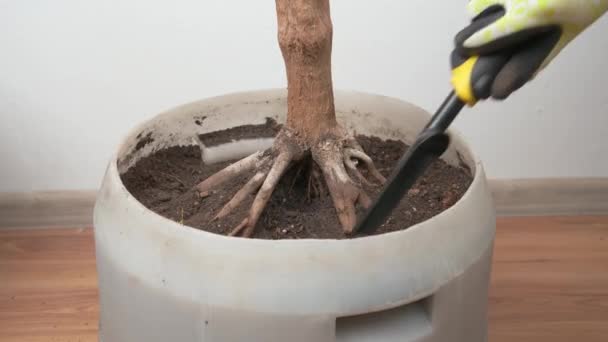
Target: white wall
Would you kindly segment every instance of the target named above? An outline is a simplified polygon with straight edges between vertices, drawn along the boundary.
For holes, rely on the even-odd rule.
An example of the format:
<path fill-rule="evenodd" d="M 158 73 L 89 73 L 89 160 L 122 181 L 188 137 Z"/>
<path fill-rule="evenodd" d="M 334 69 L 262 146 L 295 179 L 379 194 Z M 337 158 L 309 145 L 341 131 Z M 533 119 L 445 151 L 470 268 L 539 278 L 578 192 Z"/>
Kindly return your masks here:
<path fill-rule="evenodd" d="M 121 137 L 135 124 L 164 109 L 201 98 L 234 91 L 285 86 L 284 68 L 277 44 L 274 0 L 193 0 L 173 1 L 109 0 L 1 0 L 0 8 L 0 191 L 94 188 L 98 186 L 109 157 Z M 608 134 L 608 18 L 604 18 L 569 47 L 541 77 L 506 102 L 482 104 L 464 113 L 456 122 L 484 161 L 490 177 L 541 177 L 608 176 L 608 144 L 601 136 Z M 334 87 L 374 92 L 409 100 L 431 111 L 435 109 L 449 90 L 449 70 L 447 62 L 453 36 L 468 20 L 465 9 L 466 1 L 390 0 L 333 0 L 334 42 Z"/>

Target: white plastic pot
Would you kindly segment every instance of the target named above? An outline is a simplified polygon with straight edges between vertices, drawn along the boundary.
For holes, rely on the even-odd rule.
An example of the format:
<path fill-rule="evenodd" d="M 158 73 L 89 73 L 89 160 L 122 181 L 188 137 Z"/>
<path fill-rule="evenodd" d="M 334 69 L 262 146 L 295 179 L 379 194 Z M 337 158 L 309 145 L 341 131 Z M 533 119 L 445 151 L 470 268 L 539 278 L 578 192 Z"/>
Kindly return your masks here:
<path fill-rule="evenodd" d="M 96 203 L 94 220 L 101 309 L 100 342 L 232 341 L 289 342 L 360 341 L 431 341 L 468 342 L 487 341 L 487 294 L 495 229 L 495 214 L 483 169 L 463 140 L 452 131 L 453 145 L 443 158 L 453 164 L 464 163 L 474 172 L 474 180 L 463 198 L 452 207 L 435 217 L 403 231 L 352 240 L 289 240 L 275 241 L 225 237 L 190 228 L 164 218 L 145 208 L 125 188 L 119 176 L 140 158 L 158 149 L 179 144 L 194 144 L 194 135 L 244 124 L 261 123 L 269 116 L 283 120 L 286 112 L 286 94 L 282 89 L 234 94 L 207 99 L 170 110 L 155 117 L 133 130 L 120 146 L 108 168 Z M 337 91 L 336 96 L 337 117 L 343 125 L 360 133 L 411 141 L 429 118 L 428 113 L 412 105 L 392 98 L 362 93 Z M 150 132 L 154 141 L 137 150 L 137 142 Z M 240 147 L 240 154 L 251 153 Z"/>

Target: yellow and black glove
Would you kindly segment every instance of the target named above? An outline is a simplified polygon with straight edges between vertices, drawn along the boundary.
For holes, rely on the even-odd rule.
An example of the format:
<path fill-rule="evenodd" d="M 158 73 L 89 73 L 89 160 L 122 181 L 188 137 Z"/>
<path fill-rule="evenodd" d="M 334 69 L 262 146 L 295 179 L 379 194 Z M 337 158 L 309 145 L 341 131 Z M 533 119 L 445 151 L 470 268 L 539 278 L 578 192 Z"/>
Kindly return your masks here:
<path fill-rule="evenodd" d="M 471 0 L 468 6 L 474 17 L 469 25 L 455 36 L 455 48 L 451 57 L 451 65 L 456 74 L 470 71 L 466 64 L 481 64 L 485 58 L 502 58 L 500 68 L 484 78 L 483 87 L 479 86 L 475 95 L 477 99 L 489 98 L 504 99 L 528 82 L 541 70 L 545 68 L 564 47 L 608 10 L 608 0 Z M 478 57 L 478 62 L 473 60 Z"/>

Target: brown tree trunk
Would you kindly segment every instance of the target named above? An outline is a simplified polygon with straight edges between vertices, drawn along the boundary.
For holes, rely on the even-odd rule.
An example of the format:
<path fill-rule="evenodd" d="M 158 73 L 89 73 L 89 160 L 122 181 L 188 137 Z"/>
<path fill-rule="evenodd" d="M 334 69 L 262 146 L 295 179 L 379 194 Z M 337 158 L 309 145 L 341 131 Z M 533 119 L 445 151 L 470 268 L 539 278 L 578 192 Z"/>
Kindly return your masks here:
<path fill-rule="evenodd" d="M 300 162 L 309 153 L 313 161 L 309 181 L 319 182 L 321 172 L 333 201 L 339 219 L 345 233 L 352 233 L 356 222 L 356 204 L 369 207 L 371 200 L 359 183 L 371 184 L 356 167 L 359 161 L 368 168 L 370 175 L 381 183 L 386 181 L 352 135 L 338 125 L 335 114 L 331 69 L 332 35 L 329 0 L 276 0 L 278 23 L 278 38 L 286 68 L 288 84 L 288 112 L 286 124 L 278 134 L 269 153 L 256 153 L 229 166 L 201 182 L 197 187 L 200 193 L 205 193 L 227 181 L 244 173 L 255 171 L 254 175 L 216 215 L 216 220 L 229 215 L 246 198 L 256 192 L 249 214 L 231 231 L 230 235 L 251 236 L 266 205 L 282 176 L 293 163 Z M 351 174 L 357 178 L 358 182 L 351 180 Z"/>
<path fill-rule="evenodd" d="M 287 125 L 310 146 L 326 133 L 331 132 L 337 127 L 334 104 L 331 69 L 332 35 L 332 25 L 330 15 L 329 0 L 276 0 L 276 5 L 278 21 L 278 38 L 286 68 L 288 84 L 288 108 Z"/>

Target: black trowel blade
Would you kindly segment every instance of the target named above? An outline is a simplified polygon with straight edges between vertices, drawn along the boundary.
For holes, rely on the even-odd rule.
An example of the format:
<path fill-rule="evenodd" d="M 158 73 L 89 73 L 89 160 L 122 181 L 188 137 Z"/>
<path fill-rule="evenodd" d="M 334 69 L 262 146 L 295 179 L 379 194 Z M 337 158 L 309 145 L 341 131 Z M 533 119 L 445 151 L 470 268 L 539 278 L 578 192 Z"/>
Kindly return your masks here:
<path fill-rule="evenodd" d="M 454 91 L 451 91 L 437 111 L 417 138 L 415 142 L 399 161 L 382 191 L 372 206 L 358 223 L 353 232 L 367 234 L 372 233 L 380 227 L 399 203 L 405 194 L 415 183 L 430 164 L 447 150 L 450 142 L 449 136 L 445 133 L 448 127 L 465 105 L 459 98 Z"/>
<path fill-rule="evenodd" d="M 366 213 L 362 220 L 358 222 L 355 232 L 360 233 L 367 234 L 371 233 L 383 224 L 386 219 L 399 203 L 405 194 L 414 184 L 432 162 L 444 153 L 449 145 L 450 140 L 448 135 L 442 132 L 434 133 L 430 130 L 429 134 L 421 136 L 418 140 L 406 153 L 400 160 L 395 168 L 394 172 L 388 180 L 378 198 Z"/>

